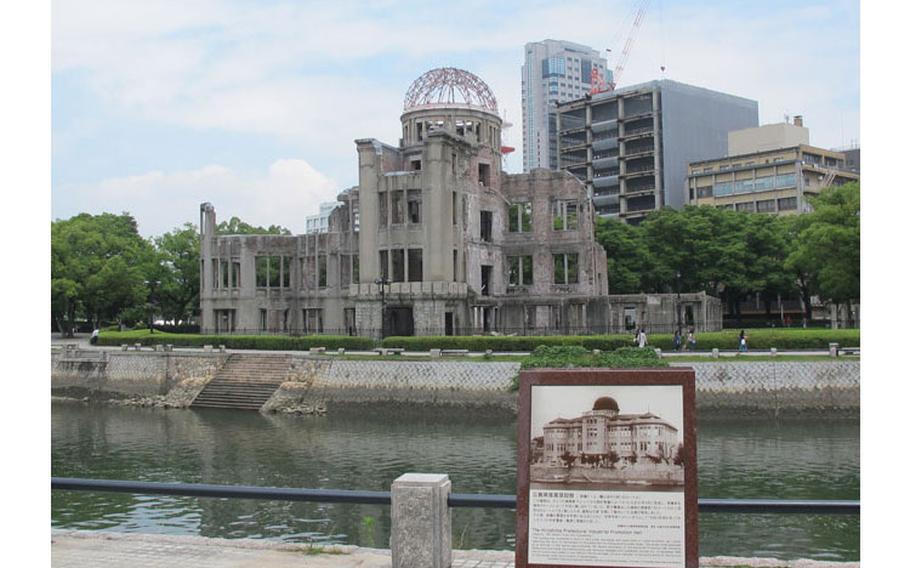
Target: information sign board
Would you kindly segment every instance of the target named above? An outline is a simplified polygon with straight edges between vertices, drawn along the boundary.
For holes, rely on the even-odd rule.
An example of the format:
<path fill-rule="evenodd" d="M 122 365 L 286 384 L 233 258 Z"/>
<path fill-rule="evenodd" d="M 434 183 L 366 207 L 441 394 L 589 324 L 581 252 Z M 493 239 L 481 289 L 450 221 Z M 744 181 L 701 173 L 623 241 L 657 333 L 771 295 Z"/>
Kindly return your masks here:
<path fill-rule="evenodd" d="M 683 368 L 665 369 L 535 369 L 520 373 L 516 567 L 698 568 L 697 523 L 697 485 L 694 386 L 694 370 Z"/>

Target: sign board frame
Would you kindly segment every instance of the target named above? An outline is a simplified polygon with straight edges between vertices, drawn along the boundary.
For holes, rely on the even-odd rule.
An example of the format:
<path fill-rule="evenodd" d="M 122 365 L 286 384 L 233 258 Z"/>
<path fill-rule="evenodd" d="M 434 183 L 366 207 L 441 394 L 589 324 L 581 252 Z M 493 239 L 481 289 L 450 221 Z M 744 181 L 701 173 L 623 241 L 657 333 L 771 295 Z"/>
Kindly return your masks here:
<path fill-rule="evenodd" d="M 532 445 L 532 394 L 536 387 L 585 387 L 589 389 L 576 391 L 583 399 L 586 393 L 635 392 L 628 387 L 665 387 L 680 386 L 682 423 L 678 430 L 679 439 L 682 444 L 682 481 L 675 482 L 682 487 L 684 551 L 681 564 L 677 561 L 669 565 L 698 568 L 698 512 L 695 395 L 695 371 L 690 368 L 654 368 L 650 369 L 537 369 L 521 371 L 519 381 L 519 392 L 516 553 L 515 568 L 654 568 L 664 566 L 651 560 L 637 564 L 614 560 L 612 564 L 595 564 L 590 560 L 572 560 L 561 558 L 543 563 L 529 563 L 529 534 L 531 486 L 531 461 L 535 451 Z M 593 491 L 591 495 L 616 495 L 622 497 L 634 495 L 627 490 L 607 490 Z M 572 392 L 556 389 L 547 391 L 541 389 L 538 395 Z M 606 408 L 614 408 L 616 400 L 602 404 Z M 564 538 L 555 536 L 541 540 L 560 541 Z M 631 408 L 627 411 L 643 413 L 644 408 Z M 660 422 L 665 422 L 648 410 L 647 414 Z M 654 393 L 674 392 L 666 389 Z M 536 459 L 541 459 L 539 447 Z M 609 467 L 599 464 L 590 467 Z M 588 406 L 578 411 L 592 409 Z"/>

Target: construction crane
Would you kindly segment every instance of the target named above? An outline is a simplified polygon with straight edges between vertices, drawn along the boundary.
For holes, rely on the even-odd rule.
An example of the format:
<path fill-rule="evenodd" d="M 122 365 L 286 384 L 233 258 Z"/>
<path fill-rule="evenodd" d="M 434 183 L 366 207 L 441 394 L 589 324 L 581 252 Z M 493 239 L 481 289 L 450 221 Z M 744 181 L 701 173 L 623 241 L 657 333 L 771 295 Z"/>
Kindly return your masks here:
<path fill-rule="evenodd" d="M 634 6 L 631 13 L 634 15 L 629 32 L 627 36 L 618 62 L 614 67 L 613 76 L 613 80 L 608 83 L 596 68 L 592 69 L 591 88 L 590 94 L 596 94 L 602 92 L 609 92 L 614 90 L 624 70 L 633 46 L 637 33 L 640 28 L 649 4 L 651 0 L 638 0 Z"/>

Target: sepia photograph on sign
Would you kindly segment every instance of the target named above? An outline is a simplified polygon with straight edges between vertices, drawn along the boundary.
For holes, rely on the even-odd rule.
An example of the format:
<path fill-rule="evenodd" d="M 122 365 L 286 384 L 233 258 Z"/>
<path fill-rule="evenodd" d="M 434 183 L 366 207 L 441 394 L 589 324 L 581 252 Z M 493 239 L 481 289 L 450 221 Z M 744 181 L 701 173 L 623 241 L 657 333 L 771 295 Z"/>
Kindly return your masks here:
<path fill-rule="evenodd" d="M 626 385 L 604 386 L 570 385 L 537 385 L 532 388 L 531 405 L 531 433 L 529 463 L 531 488 L 635 490 L 640 491 L 684 491 L 685 454 L 682 435 L 683 425 L 682 387 L 678 385 Z"/>

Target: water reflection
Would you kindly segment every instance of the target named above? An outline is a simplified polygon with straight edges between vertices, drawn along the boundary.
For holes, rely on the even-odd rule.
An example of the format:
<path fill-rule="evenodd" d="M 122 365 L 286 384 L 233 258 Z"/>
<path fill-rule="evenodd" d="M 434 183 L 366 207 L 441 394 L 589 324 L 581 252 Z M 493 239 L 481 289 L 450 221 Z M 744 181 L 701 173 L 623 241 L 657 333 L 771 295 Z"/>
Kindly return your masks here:
<path fill-rule="evenodd" d="M 333 408 L 328 416 L 302 418 L 216 410 L 190 411 L 121 408 L 54 402 L 52 414 L 52 472 L 57 476 L 295 487 L 386 490 L 397 476 L 408 471 L 449 473 L 457 493 L 515 493 L 515 424 L 512 418 L 461 411 L 418 411 L 400 408 L 354 406 Z M 52 524 L 57 527 L 232 537 L 271 538 L 297 542 L 334 542 L 388 547 L 389 507 L 336 504 L 298 503 L 53 491 Z M 859 491 L 859 421 L 716 421 L 701 419 L 699 434 L 699 493 L 706 497 L 743 497 L 857 499 Z M 859 559 L 859 520 L 855 517 L 772 516 L 703 514 L 701 524 L 701 554 Z M 453 543 L 460 548 L 507 548 L 514 545 L 514 512 L 490 509 L 456 509 L 453 514 Z"/>

